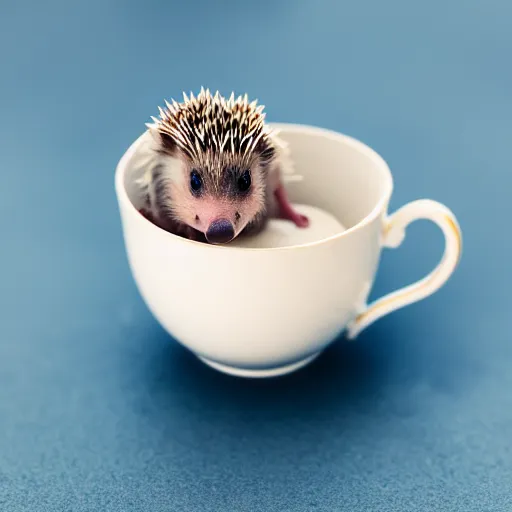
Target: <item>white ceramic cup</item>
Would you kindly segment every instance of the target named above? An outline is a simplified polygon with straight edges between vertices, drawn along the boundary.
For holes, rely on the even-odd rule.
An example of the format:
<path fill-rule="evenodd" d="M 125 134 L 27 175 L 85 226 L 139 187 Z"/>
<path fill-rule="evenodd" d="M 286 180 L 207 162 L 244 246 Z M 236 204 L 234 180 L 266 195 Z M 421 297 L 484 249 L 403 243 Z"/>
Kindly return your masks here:
<path fill-rule="evenodd" d="M 249 248 L 210 245 L 181 238 L 160 229 L 139 214 L 134 182 L 141 171 L 137 158 L 149 135 L 145 133 L 133 143 L 117 165 L 115 184 L 128 260 L 136 284 L 146 304 L 159 323 L 179 342 L 212 367 L 229 374 L 250 377 L 265 377 L 287 374 L 310 362 L 344 331 L 353 339 L 363 329 L 382 316 L 432 294 L 446 282 L 457 265 L 461 250 L 461 234 L 456 218 L 445 206 L 430 200 L 420 200 L 409 203 L 390 216 L 387 209 L 393 186 L 392 175 L 386 163 L 376 152 L 353 138 L 321 128 L 287 124 L 275 124 L 281 136 L 288 144 L 296 170 L 303 180 L 288 187 L 291 201 L 320 207 L 335 216 L 348 229 L 323 239 L 291 247 Z M 367 306 L 366 301 L 373 283 L 383 247 L 398 247 L 403 240 L 406 226 L 418 219 L 430 219 L 441 228 L 445 236 L 445 250 L 442 259 L 433 272 L 419 282 L 392 293 Z"/>

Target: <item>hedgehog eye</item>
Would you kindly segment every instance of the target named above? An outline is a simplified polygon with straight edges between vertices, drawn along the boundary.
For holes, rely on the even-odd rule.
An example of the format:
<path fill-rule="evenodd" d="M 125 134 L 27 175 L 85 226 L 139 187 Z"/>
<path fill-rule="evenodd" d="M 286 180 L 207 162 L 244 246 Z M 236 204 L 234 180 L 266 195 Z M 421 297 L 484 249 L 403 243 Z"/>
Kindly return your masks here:
<path fill-rule="evenodd" d="M 251 174 L 249 170 L 246 170 L 239 178 L 237 182 L 238 188 L 241 192 L 247 192 L 249 189 L 251 185 Z"/>
<path fill-rule="evenodd" d="M 190 185 L 192 189 L 194 192 L 198 192 L 202 187 L 202 180 L 199 174 L 196 170 L 191 171 L 190 180 Z"/>

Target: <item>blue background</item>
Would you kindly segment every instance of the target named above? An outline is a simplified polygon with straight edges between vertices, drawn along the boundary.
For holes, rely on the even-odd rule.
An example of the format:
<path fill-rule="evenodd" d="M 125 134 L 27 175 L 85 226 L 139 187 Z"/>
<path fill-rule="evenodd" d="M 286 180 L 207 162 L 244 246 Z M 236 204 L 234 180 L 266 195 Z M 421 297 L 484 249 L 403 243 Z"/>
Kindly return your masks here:
<path fill-rule="evenodd" d="M 510 265 L 512 94 L 512 3 L 506 0 L 412 2 L 408 0 L 211 2 L 41 1 L 0 2 L 0 446 L 0 509 L 7 511 L 357 511 L 485 511 L 512 510 L 512 365 Z M 343 131 L 371 145 L 387 159 L 397 182 L 390 209 L 424 196 L 445 202 L 457 214 L 464 232 L 465 253 L 456 274 L 439 293 L 373 324 L 354 345 L 341 341 L 310 367 L 287 378 L 261 382 L 235 380 L 206 368 L 164 334 L 140 300 L 127 266 L 113 186 L 115 164 L 165 98 L 179 97 L 182 90 L 198 91 L 201 85 L 224 92 L 246 92 L 266 105 L 269 120 L 312 124 Z M 401 249 L 386 252 L 373 293 L 375 297 L 425 275 L 442 255 L 442 236 L 435 226 L 420 222 L 412 226 Z"/>

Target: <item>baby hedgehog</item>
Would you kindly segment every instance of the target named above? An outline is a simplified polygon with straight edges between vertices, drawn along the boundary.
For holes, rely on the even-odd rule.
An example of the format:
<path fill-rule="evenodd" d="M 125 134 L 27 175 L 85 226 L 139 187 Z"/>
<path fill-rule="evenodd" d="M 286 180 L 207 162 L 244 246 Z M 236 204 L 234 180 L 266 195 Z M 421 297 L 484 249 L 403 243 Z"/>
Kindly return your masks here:
<path fill-rule="evenodd" d="M 264 122 L 263 106 L 257 106 L 257 100 L 249 103 L 247 96 L 225 99 L 218 92 L 214 95 L 202 88 L 197 97 L 184 95 L 184 102 L 166 102 L 166 109 L 159 108 L 160 117 L 147 124 L 150 133 L 149 160 L 141 181 L 145 206 L 141 212 L 162 228 L 175 234 L 195 240 L 216 244 L 228 243 L 240 234 L 255 233 L 262 229 L 270 216 L 290 220 L 300 227 L 307 227 L 308 218 L 298 213 L 289 202 L 282 180 L 292 173 L 292 167 L 286 152 L 286 146 Z"/>

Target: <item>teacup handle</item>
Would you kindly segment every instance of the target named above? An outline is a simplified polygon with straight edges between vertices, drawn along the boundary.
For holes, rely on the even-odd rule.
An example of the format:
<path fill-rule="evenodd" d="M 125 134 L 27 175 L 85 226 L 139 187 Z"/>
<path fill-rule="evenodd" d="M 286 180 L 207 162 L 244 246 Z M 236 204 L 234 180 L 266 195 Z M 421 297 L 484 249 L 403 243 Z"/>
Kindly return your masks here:
<path fill-rule="evenodd" d="M 431 295 L 444 285 L 454 271 L 460 258 L 462 247 L 462 237 L 460 227 L 454 214 L 445 206 L 435 201 L 429 200 L 418 200 L 407 204 L 388 217 L 384 227 L 383 242 L 384 247 L 396 248 L 401 245 L 405 237 L 405 231 L 408 225 L 417 220 L 422 219 L 430 220 L 437 224 L 443 232 L 445 237 L 445 248 L 443 256 L 436 268 L 424 278 L 410 285 L 389 294 L 362 308 L 352 323 L 348 326 L 347 333 L 348 338 L 353 339 L 364 329 L 381 317 L 415 302 L 419 301 Z"/>

